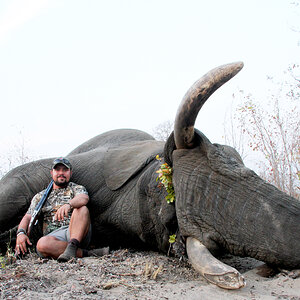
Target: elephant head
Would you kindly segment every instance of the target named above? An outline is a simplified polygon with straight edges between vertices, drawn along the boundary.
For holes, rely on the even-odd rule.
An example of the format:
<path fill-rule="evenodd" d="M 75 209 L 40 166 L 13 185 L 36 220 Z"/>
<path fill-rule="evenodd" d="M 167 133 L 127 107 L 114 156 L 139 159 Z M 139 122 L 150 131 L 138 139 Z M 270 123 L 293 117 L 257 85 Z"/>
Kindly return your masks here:
<path fill-rule="evenodd" d="M 220 249 L 224 249 L 233 254 L 240 256 L 249 256 L 273 265 L 291 268 L 300 268 L 300 243 L 299 239 L 300 225 L 300 201 L 289 196 L 263 180 L 259 176 L 244 165 L 240 156 L 233 148 L 217 144 L 213 144 L 199 131 L 194 129 L 195 121 L 199 111 L 207 99 L 216 89 L 233 76 L 243 67 L 243 63 L 234 63 L 217 68 L 211 71 L 194 84 L 186 94 L 178 110 L 174 128 L 174 136 L 170 136 L 169 144 L 175 144 L 175 149 L 169 158 L 174 170 L 173 181 L 176 198 L 176 214 L 181 235 L 187 239 L 187 249 L 189 257 L 195 267 L 209 280 L 222 286 L 225 274 L 230 284 L 225 283 L 224 287 L 231 288 L 243 286 L 243 279 L 233 270 L 215 260 L 209 253 L 216 253 Z"/>

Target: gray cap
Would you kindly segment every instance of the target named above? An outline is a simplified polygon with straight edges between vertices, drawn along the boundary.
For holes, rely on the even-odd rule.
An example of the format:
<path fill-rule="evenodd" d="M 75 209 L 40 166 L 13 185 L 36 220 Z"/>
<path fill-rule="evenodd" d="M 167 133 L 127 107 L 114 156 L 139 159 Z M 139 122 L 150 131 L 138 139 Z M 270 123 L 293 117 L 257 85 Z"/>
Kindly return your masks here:
<path fill-rule="evenodd" d="M 55 165 L 61 164 L 68 168 L 68 169 L 72 169 L 71 163 L 70 163 L 68 159 L 61 157 L 60 158 L 56 158 L 53 162 L 52 169 L 53 169 L 57 166 Z"/>

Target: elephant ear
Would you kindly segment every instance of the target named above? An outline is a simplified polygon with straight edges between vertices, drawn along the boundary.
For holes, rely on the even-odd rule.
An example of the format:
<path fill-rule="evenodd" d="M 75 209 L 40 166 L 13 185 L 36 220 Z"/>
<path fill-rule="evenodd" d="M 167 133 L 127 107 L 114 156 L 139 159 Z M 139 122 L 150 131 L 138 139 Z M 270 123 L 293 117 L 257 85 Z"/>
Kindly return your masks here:
<path fill-rule="evenodd" d="M 103 172 L 107 186 L 112 190 L 116 190 L 124 185 L 128 180 L 139 172 L 143 168 L 152 160 L 154 159 L 157 154 L 162 155 L 163 152 L 164 142 L 155 141 L 154 139 L 150 141 L 142 141 L 132 144 L 123 145 L 120 147 L 112 149 L 109 149 L 104 158 L 105 164 L 104 162 Z"/>

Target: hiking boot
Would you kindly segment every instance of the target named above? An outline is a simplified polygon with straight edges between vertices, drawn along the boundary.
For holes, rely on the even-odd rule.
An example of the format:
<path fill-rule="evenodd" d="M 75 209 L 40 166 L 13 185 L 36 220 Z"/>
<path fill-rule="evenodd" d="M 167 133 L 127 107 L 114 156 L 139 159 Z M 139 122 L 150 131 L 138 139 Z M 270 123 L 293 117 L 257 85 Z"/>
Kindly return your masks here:
<path fill-rule="evenodd" d="M 65 250 L 57 259 L 58 262 L 66 262 L 72 259 L 72 258 L 76 258 L 76 254 L 77 248 L 76 246 L 72 244 L 68 244 L 68 245 Z"/>

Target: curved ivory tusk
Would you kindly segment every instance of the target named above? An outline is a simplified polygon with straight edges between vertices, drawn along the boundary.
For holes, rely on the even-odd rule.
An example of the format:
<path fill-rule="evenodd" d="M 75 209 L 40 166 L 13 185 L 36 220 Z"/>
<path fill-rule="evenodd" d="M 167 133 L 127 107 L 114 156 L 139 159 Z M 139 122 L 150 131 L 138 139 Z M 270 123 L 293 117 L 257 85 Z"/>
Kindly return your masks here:
<path fill-rule="evenodd" d="M 194 128 L 195 121 L 200 110 L 203 105 L 213 92 L 214 92 L 221 86 L 238 73 L 243 67 L 243 62 L 237 62 L 218 67 L 212 70 L 205 75 L 193 84 L 193 85 L 186 93 L 178 109 L 175 120 L 174 131 L 175 142 L 177 149 L 191 148 L 193 146 Z"/>
<path fill-rule="evenodd" d="M 234 268 L 227 265 L 216 259 L 202 243 L 198 240 L 192 237 L 188 237 L 186 243 L 187 253 L 190 261 L 195 270 L 199 272 L 205 279 L 214 284 L 222 288 L 227 289 L 238 289 L 244 287 L 246 284 L 243 276 Z"/>

